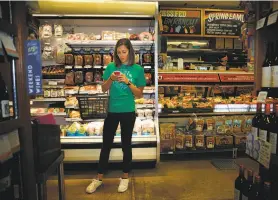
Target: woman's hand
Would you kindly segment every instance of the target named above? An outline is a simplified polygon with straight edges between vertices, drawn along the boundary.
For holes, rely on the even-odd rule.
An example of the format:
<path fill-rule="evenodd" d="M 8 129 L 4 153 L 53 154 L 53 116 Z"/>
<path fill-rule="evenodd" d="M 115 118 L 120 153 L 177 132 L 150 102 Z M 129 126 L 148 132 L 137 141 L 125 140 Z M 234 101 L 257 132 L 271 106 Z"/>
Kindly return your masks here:
<path fill-rule="evenodd" d="M 128 84 L 129 80 L 127 78 L 124 74 L 122 74 L 117 77 L 119 82 L 124 82 L 122 83 Z"/>
<path fill-rule="evenodd" d="M 112 73 L 110 77 L 112 81 L 116 81 L 118 78 L 118 76 L 113 73 Z"/>

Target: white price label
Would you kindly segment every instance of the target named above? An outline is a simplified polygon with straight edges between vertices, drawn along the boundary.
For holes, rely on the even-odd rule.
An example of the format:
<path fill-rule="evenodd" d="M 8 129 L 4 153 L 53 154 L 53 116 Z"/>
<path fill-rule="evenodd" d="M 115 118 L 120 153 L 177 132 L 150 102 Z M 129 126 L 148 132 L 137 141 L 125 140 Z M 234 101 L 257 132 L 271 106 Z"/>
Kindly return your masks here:
<path fill-rule="evenodd" d="M 257 99 L 257 102 L 264 103 L 267 97 L 268 93 L 269 92 L 263 91 L 261 91 L 261 93 L 260 91 Z"/>
<path fill-rule="evenodd" d="M 54 81 L 50 81 L 49 80 L 48 85 L 54 86 L 58 85 L 58 82 Z"/>
<path fill-rule="evenodd" d="M 264 26 L 266 18 L 265 17 L 257 21 L 256 30 L 259 30 L 260 29 Z"/>
<path fill-rule="evenodd" d="M 277 22 L 278 12 L 278 11 L 276 12 L 275 12 L 268 16 L 267 26 L 268 26 Z"/>

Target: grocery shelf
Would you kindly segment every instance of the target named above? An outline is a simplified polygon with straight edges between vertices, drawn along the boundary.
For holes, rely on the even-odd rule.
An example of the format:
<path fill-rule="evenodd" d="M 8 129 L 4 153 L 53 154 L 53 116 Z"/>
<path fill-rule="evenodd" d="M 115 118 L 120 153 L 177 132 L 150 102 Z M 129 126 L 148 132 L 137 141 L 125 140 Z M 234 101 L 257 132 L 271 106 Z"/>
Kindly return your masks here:
<path fill-rule="evenodd" d="M 80 118 L 65 118 L 65 121 L 68 122 L 79 122 L 84 121 Z"/>
<path fill-rule="evenodd" d="M 66 113 L 35 113 L 30 115 L 35 117 L 36 116 L 40 116 L 44 115 L 51 114 L 54 116 L 66 116 Z"/>
<path fill-rule="evenodd" d="M 80 144 L 97 143 L 102 143 L 103 141 L 102 136 L 85 136 L 79 137 L 61 136 L 61 143 L 64 144 Z M 153 135 L 149 136 L 133 136 L 132 138 L 132 142 L 156 142 L 157 138 L 157 136 L 156 135 Z M 121 136 L 115 136 L 114 141 L 114 143 L 121 143 Z"/>
<path fill-rule="evenodd" d="M 211 70 L 177 70 L 173 71 L 165 70 L 159 70 L 158 73 L 161 74 L 159 73 L 172 74 L 199 74 L 197 73 L 206 74 L 234 74 L 239 75 L 237 74 L 250 75 L 254 75 L 254 72 L 237 71 L 227 71 Z"/>
<path fill-rule="evenodd" d="M 186 52 L 184 53 L 223 53 L 234 52 L 238 52 L 246 54 L 242 49 L 194 49 L 172 48 L 167 48 L 167 53 Z"/>
<path fill-rule="evenodd" d="M 64 98 L 46 98 L 42 99 L 33 99 L 30 101 L 37 102 L 55 102 L 66 101 L 66 99 Z"/>
<path fill-rule="evenodd" d="M 202 153 L 206 153 L 213 152 L 217 153 L 218 152 L 232 152 L 236 149 L 232 148 L 227 148 L 229 149 L 204 149 L 188 150 L 182 150 L 174 151 L 162 152 L 159 154 L 164 155 L 172 155 L 187 154 Z"/>
<path fill-rule="evenodd" d="M 0 31 L 2 31 L 15 36 L 16 34 L 17 36 L 17 29 L 15 25 L 14 24 L 10 24 L 7 20 L 0 19 Z"/>
<path fill-rule="evenodd" d="M 136 108 L 155 108 L 155 105 L 153 104 L 136 104 Z"/>
<path fill-rule="evenodd" d="M 93 40 L 91 41 L 81 41 L 71 42 L 65 43 L 71 48 L 88 48 L 93 47 L 91 48 L 99 47 L 103 48 L 104 47 L 113 47 L 116 45 L 117 41 L 115 40 Z M 139 46 L 149 46 L 153 44 L 155 42 L 153 41 L 131 41 L 131 42 L 134 47 Z"/>
<path fill-rule="evenodd" d="M 159 113 L 159 115 L 157 115 L 161 118 L 176 117 L 189 117 L 193 115 L 202 116 L 214 116 L 231 115 L 254 115 L 257 113 L 255 112 L 214 112 L 210 113 Z"/>

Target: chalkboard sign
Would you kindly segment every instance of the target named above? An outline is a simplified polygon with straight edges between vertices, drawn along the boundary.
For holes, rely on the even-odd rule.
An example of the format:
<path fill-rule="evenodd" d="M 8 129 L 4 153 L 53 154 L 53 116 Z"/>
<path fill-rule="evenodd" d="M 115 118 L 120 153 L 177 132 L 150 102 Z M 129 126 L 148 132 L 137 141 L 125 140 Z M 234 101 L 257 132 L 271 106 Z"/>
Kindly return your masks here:
<path fill-rule="evenodd" d="M 204 35 L 206 36 L 221 37 L 231 37 L 235 38 L 240 36 L 241 28 L 242 25 L 244 21 L 244 13 L 241 11 L 237 11 L 217 10 L 205 10 L 204 13 L 204 18 L 205 22 L 204 29 Z"/>
<path fill-rule="evenodd" d="M 178 9 L 161 9 L 160 12 L 160 18 L 161 22 L 160 24 L 162 32 L 162 34 L 167 35 L 173 35 L 180 36 L 178 35 L 194 36 L 198 36 L 202 34 L 202 29 L 201 10 L 194 9 L 196 10 Z"/>
<path fill-rule="evenodd" d="M 29 95 L 33 95 L 42 94 L 42 82 L 41 53 L 40 41 L 38 40 L 29 40 L 25 41 L 24 49 L 25 57 L 25 70 L 26 68 L 28 91 Z"/>

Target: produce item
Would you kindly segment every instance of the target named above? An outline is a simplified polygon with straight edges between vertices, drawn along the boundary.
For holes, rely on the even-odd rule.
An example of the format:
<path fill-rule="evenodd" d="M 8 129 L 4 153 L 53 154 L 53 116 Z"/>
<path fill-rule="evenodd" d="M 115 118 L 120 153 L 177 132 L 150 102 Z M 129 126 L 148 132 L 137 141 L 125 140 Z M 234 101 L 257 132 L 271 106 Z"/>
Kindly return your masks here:
<path fill-rule="evenodd" d="M 214 136 L 207 136 L 206 139 L 206 147 L 209 149 L 213 149 L 215 145 L 215 140 Z"/>
<path fill-rule="evenodd" d="M 75 122 L 71 125 L 70 125 L 66 132 L 67 136 L 75 136 L 77 131 L 80 129 L 81 124 L 77 122 Z"/>
<path fill-rule="evenodd" d="M 142 135 L 142 121 L 139 119 L 137 117 L 134 125 L 133 134 L 134 136 L 138 136 Z"/>
<path fill-rule="evenodd" d="M 68 65 L 73 65 L 74 58 L 72 54 L 65 54 L 65 64 Z"/>
<path fill-rule="evenodd" d="M 185 143 L 185 135 L 183 134 L 177 134 L 175 140 L 175 146 L 176 150 L 180 150 L 184 149 Z"/>
<path fill-rule="evenodd" d="M 52 35 L 52 26 L 48 24 L 45 24 L 39 27 L 40 38 L 43 39 L 47 39 L 51 37 Z"/>
<path fill-rule="evenodd" d="M 63 29 L 62 25 L 56 24 L 54 24 L 54 33 L 55 37 L 61 37 L 63 34 Z"/>
<path fill-rule="evenodd" d="M 74 79 L 75 75 L 73 71 L 70 72 L 66 74 L 65 83 L 67 85 L 74 85 L 75 84 Z"/>
<path fill-rule="evenodd" d="M 204 149 L 205 147 L 205 139 L 204 135 L 196 135 L 195 138 L 195 147 L 199 149 Z"/>
<path fill-rule="evenodd" d="M 242 127 L 244 119 L 243 117 L 239 116 L 237 118 L 236 116 L 233 120 L 233 133 L 237 134 L 242 133 Z"/>
<path fill-rule="evenodd" d="M 153 120 L 149 119 L 145 120 L 143 120 L 142 123 L 142 135 L 155 135 L 154 126 L 154 124 Z"/>
<path fill-rule="evenodd" d="M 92 66 L 93 64 L 93 56 L 91 55 L 84 55 L 84 65 L 87 66 Z"/>
<path fill-rule="evenodd" d="M 81 118 L 80 113 L 79 111 L 72 110 L 71 112 L 70 110 L 69 117 L 72 118 Z"/>
<path fill-rule="evenodd" d="M 76 71 L 75 74 L 75 84 L 82 84 L 84 81 L 83 72 L 81 71 Z"/>
<path fill-rule="evenodd" d="M 175 133 L 176 125 L 173 123 L 160 123 L 160 138 L 163 140 L 169 139 L 173 139 L 175 137 Z"/>

